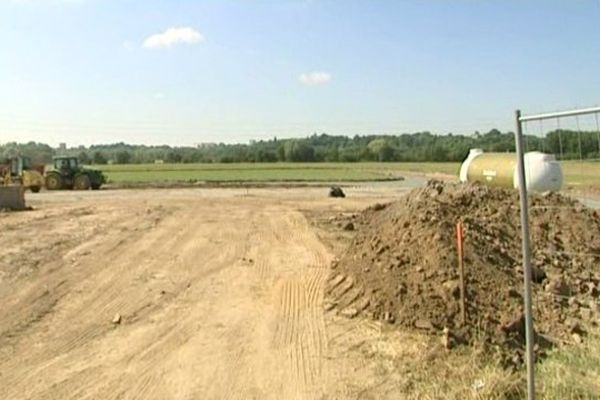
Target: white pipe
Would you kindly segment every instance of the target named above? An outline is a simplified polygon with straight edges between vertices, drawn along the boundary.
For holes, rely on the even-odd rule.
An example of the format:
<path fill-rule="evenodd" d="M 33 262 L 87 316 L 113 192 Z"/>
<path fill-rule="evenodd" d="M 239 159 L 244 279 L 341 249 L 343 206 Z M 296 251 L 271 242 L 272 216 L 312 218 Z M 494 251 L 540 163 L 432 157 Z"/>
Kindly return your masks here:
<path fill-rule="evenodd" d="M 519 117 L 519 121 L 522 122 L 537 120 L 551 119 L 556 118 L 563 117 L 567 117 L 580 115 L 600 113 L 600 107 L 594 107 L 592 108 L 580 109 L 549 113 L 538 114 L 534 115 L 524 116 Z"/>

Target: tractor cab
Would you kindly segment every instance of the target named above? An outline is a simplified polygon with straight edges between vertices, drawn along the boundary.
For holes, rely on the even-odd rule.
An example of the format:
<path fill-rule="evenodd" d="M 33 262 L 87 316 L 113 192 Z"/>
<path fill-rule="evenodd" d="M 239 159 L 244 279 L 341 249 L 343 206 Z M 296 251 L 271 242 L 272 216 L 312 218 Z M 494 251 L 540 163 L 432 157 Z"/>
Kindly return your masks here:
<path fill-rule="evenodd" d="M 78 170 L 79 165 L 77 157 L 66 157 L 62 156 L 60 157 L 54 157 L 53 159 L 54 165 L 54 169 L 63 171 L 68 172 L 72 172 Z"/>
<path fill-rule="evenodd" d="M 20 177 L 24 171 L 32 169 L 31 159 L 27 157 L 23 157 L 19 156 L 20 157 L 13 157 L 8 160 L 7 161 L 8 168 L 6 168 L 6 171 L 11 177 L 16 178 Z"/>

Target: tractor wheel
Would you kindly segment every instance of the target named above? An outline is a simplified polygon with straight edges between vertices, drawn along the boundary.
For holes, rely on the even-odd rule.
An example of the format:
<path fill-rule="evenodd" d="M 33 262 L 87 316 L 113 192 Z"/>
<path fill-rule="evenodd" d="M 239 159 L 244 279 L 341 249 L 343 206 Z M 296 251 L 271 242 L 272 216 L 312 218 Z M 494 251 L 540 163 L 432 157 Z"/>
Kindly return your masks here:
<path fill-rule="evenodd" d="M 33 193 L 39 193 L 41 189 L 41 187 L 36 185 L 35 186 L 31 186 L 30 188 Z"/>
<path fill-rule="evenodd" d="M 62 178 L 59 174 L 55 173 L 51 173 L 46 176 L 45 180 L 46 188 L 49 190 L 61 190 L 63 187 L 64 183 Z"/>
<path fill-rule="evenodd" d="M 74 182 L 74 189 L 77 190 L 89 190 L 91 186 L 90 178 L 86 175 L 79 175 L 75 177 Z"/>

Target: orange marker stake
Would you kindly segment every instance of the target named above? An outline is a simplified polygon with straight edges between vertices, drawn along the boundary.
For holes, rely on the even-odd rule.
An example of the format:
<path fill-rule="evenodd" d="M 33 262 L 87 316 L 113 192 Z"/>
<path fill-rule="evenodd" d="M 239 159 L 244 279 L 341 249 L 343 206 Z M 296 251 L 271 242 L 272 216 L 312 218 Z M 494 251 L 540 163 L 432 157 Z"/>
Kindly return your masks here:
<path fill-rule="evenodd" d="M 458 254 L 458 258 L 460 282 L 460 300 L 461 322 L 462 326 L 464 326 L 466 322 L 465 297 L 465 288 L 464 265 L 464 231 L 462 222 L 458 222 L 456 226 L 457 244 Z"/>

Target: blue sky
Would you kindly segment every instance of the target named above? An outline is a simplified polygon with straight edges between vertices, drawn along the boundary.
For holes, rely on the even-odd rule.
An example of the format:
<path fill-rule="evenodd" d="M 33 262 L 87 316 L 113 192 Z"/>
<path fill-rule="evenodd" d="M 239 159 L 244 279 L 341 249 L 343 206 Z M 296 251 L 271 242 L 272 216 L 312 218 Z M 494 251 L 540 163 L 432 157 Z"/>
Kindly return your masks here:
<path fill-rule="evenodd" d="M 256 138 L 303 136 L 323 132 L 334 134 L 391 134 L 427 129 L 435 133 L 485 131 L 492 128 L 513 129 L 513 109 L 535 112 L 598 105 L 600 96 L 600 1 L 423 1 L 307 1 L 25 0 L 0 0 L 0 141 L 39 141 L 74 145 L 123 141 L 133 143 L 188 145 L 201 142 L 244 142 Z"/>

